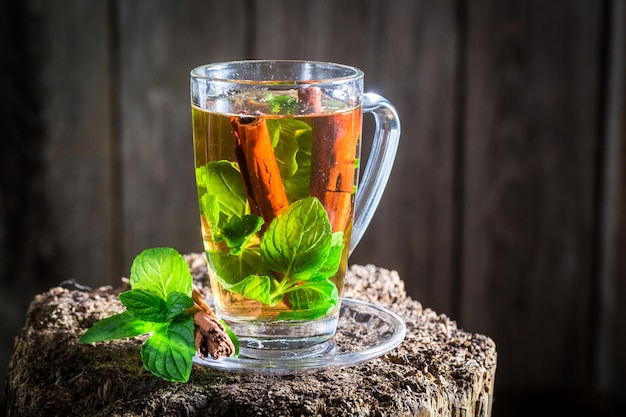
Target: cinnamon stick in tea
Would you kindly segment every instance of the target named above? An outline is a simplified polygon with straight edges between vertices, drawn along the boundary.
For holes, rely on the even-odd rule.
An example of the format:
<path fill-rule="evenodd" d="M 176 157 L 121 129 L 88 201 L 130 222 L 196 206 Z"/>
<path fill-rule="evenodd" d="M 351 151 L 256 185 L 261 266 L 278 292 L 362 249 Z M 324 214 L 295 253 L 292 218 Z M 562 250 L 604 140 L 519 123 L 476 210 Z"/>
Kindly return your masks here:
<path fill-rule="evenodd" d="M 298 90 L 298 98 L 300 110 L 308 113 L 319 114 L 322 112 L 322 92 L 320 88 L 316 87 L 305 87 Z"/>
<path fill-rule="evenodd" d="M 288 201 L 275 156 L 266 122 L 263 117 L 249 116 L 232 116 L 231 125 L 236 139 L 235 146 L 235 152 L 243 179 L 246 186 L 248 198 L 252 212 L 263 217 L 265 221 L 264 228 L 266 228 L 275 217 L 288 207 Z"/>
<path fill-rule="evenodd" d="M 361 117 L 361 109 L 355 109 L 350 111 L 317 118 L 318 122 L 313 127 L 315 132 L 312 150 L 310 193 L 320 200 L 328 213 L 333 231 L 345 231 L 352 218 L 352 202 L 354 197 L 356 174 L 355 159 L 357 155 L 357 148 L 360 135 Z M 318 112 L 322 112 L 321 91 L 316 87 L 307 87 L 299 90 L 299 102 Z"/>

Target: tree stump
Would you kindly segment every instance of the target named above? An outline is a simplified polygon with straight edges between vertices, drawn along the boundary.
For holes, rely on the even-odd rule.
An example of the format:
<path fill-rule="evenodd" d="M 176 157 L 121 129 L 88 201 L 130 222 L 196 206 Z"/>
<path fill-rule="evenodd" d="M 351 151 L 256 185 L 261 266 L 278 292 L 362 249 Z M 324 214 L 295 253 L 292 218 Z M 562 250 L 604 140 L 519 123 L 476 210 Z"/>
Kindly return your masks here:
<path fill-rule="evenodd" d="M 115 341 L 94 345 L 80 345 L 78 339 L 94 322 L 124 310 L 117 297 L 124 288 L 103 287 L 93 291 L 57 287 L 37 296 L 31 304 L 22 333 L 16 340 L 14 353 L 9 366 L 8 391 L 8 416 L 15 416 L 264 416 L 490 416 L 496 365 L 496 346 L 489 337 L 462 331 L 447 317 L 426 309 L 406 295 L 403 283 L 396 272 L 373 266 L 352 265 L 346 278 L 344 297 L 359 299 L 389 308 L 403 318 L 407 327 L 407 336 L 400 346 L 381 357 L 350 367 L 336 368 L 296 375 L 267 375 L 232 373 L 195 366 L 188 383 L 170 383 L 155 377 L 143 368 L 139 351 L 142 340 L 138 338 Z M 205 293 L 209 291 L 204 255 L 192 254 L 186 256 L 197 286 Z"/>

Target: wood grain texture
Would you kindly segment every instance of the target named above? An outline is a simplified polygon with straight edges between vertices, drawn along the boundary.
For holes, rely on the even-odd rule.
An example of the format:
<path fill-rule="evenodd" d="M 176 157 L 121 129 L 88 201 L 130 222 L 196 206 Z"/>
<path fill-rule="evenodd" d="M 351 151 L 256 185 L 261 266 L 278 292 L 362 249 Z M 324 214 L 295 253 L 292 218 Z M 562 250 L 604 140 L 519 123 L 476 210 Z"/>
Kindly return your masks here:
<path fill-rule="evenodd" d="M 66 1 L 62 8 L 52 2 L 38 2 L 44 21 L 43 41 L 46 45 L 46 61 L 41 73 L 45 91 L 36 99 L 44 101 L 44 115 L 47 133 L 44 153 L 46 168 L 45 182 L 58 251 L 57 255 L 66 279 L 73 278 L 84 284 L 97 286 L 109 282 L 121 272 L 114 257 L 113 222 L 118 220 L 113 218 L 113 153 L 111 109 L 111 100 L 108 11 L 106 1 L 97 0 L 92 2 Z"/>
<path fill-rule="evenodd" d="M 371 224 L 351 258 L 352 263 L 372 263 L 396 269 L 406 278 L 407 289 L 426 304 L 440 311 L 452 311 L 452 204 L 456 65 L 458 32 L 455 23 L 454 2 L 399 1 L 391 8 L 379 1 L 320 1 L 304 3 L 298 6 L 300 18 L 295 18 L 287 0 L 257 3 L 257 28 L 255 56 L 259 58 L 300 58 L 343 63 L 359 67 L 365 72 L 365 90 L 382 94 L 396 106 L 403 126 L 397 160 L 383 198 Z M 372 135 L 370 116 L 365 115 L 364 159 L 367 155 Z M 285 29 L 276 32 L 276 26 Z M 263 24 L 272 20 L 272 25 Z"/>
<path fill-rule="evenodd" d="M 596 382 L 602 391 L 626 401 L 626 360 L 621 347 L 626 346 L 626 305 L 623 301 L 626 297 L 626 231 L 626 28 L 623 23 L 626 19 L 626 6 L 623 1 L 611 1 L 610 12 L 609 46 L 609 64 L 606 74 L 606 111 L 604 115 L 606 124 L 606 144 L 604 148 L 604 165 L 602 171 L 602 231 L 599 290 L 597 303 L 599 314 L 592 324 L 592 328 L 596 330 L 598 344 L 595 352 Z"/>
<path fill-rule="evenodd" d="M 124 218 L 123 239 L 125 257 L 124 264 L 129 268 L 133 258 L 146 247 L 169 246 L 182 251 L 199 251 L 202 247 L 193 162 L 193 148 L 189 91 L 189 72 L 193 67 L 210 62 L 243 58 L 246 47 L 245 34 L 249 20 L 243 1 L 216 2 L 194 1 L 182 2 L 157 1 L 153 2 L 119 2 L 120 18 L 120 93 L 122 168 L 123 175 L 122 196 Z"/>
<path fill-rule="evenodd" d="M 28 1 L 5 1 L 0 3 L 0 111 L 0 315 L 2 322 L 0 345 L 0 362 L 6 363 L 14 348 L 14 339 L 19 333 L 29 301 L 38 290 L 47 284 L 47 273 L 58 276 L 55 239 L 47 190 L 43 180 L 46 170 L 44 152 L 46 125 L 43 113 L 46 104 L 40 95 L 44 84 L 30 69 L 43 67 L 45 60 L 45 51 L 40 44 L 45 32 L 43 15 Z M 3 389 L 0 393 L 0 410 L 4 409 L 6 396 Z M 5 381 L 7 376 L 6 367 L 1 367 L 0 380 Z"/>
<path fill-rule="evenodd" d="M 597 112 L 599 102 L 598 67 L 579 63 L 595 61 L 600 49 L 600 5 L 592 2 L 490 1 L 473 2 L 468 11 L 467 91 L 465 149 L 465 182 L 463 290 L 461 325 L 468 329 L 485 332 L 494 337 L 502 357 L 510 357 L 499 369 L 499 386 L 503 388 L 526 386 L 547 386 L 560 383 L 583 384 L 588 377 L 590 293 L 593 270 L 596 163 L 599 142 Z"/>

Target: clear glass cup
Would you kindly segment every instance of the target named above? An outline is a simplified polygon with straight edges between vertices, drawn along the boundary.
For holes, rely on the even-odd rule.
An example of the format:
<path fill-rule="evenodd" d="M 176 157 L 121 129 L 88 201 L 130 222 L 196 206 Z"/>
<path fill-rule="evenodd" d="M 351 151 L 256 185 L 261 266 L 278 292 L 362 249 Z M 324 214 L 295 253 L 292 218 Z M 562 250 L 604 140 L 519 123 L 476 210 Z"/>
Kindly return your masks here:
<path fill-rule="evenodd" d="M 276 61 L 260 60 L 218 63 L 201 66 L 191 70 L 191 95 L 195 167 L 202 232 L 216 312 L 240 339 L 242 356 L 265 358 L 300 358 L 321 352 L 336 330 L 344 278 L 349 255 L 358 243 L 368 225 L 379 202 L 391 171 L 400 135 L 399 119 L 393 106 L 380 95 L 363 92 L 363 72 L 356 68 L 339 64 L 305 61 Z M 362 116 L 371 112 L 376 122 L 373 144 L 361 181 L 359 181 Z"/>

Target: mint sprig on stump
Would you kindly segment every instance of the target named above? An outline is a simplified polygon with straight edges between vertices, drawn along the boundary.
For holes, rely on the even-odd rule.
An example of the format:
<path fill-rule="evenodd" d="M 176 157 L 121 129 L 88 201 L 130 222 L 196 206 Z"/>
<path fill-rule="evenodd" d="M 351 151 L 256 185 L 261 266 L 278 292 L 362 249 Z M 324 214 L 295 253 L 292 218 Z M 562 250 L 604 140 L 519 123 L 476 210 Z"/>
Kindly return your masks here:
<path fill-rule="evenodd" d="M 235 336 L 223 322 L 219 321 L 197 291 L 193 287 L 193 280 L 186 261 L 176 250 L 169 248 L 152 248 L 144 251 L 134 259 L 131 269 L 130 280 L 131 289 L 119 295 L 120 301 L 126 308 L 125 312 L 106 318 L 94 324 L 80 339 L 79 343 L 92 343 L 139 336 L 145 334 L 151 334 L 141 347 L 141 357 L 145 368 L 157 376 L 169 381 L 186 382 L 190 375 L 193 357 L 197 351 L 203 357 L 210 356 L 215 359 L 236 354 L 238 343 Z"/>

